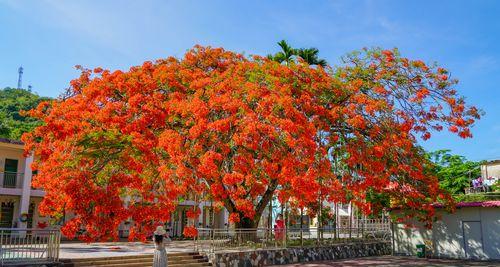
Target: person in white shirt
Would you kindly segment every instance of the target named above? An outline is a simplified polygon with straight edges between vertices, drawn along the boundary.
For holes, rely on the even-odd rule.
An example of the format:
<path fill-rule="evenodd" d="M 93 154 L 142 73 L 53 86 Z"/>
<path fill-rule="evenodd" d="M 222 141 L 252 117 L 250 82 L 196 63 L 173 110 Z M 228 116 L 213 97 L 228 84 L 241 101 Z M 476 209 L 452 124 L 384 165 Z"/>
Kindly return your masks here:
<path fill-rule="evenodd" d="M 487 177 L 487 178 L 483 180 L 485 181 L 483 183 L 486 188 L 487 193 L 488 192 L 491 191 L 491 186 L 493 186 L 497 180 L 497 178 L 495 177 Z"/>

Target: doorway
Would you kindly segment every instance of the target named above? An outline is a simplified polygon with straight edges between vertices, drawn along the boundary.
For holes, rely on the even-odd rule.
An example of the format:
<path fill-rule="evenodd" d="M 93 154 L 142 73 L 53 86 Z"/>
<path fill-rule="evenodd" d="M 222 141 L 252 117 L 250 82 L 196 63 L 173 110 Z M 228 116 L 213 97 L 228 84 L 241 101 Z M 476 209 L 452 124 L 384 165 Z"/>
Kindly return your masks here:
<path fill-rule="evenodd" d="M 464 246 L 465 253 L 465 257 L 471 259 L 480 259 L 484 258 L 482 236 L 481 221 L 462 221 L 463 230 Z"/>
<path fill-rule="evenodd" d="M 190 207 L 184 206 L 179 206 L 176 210 L 173 215 L 171 234 L 172 237 L 181 237 L 183 234 L 184 228 L 187 224 L 188 223 L 188 219 L 186 214 L 187 210 Z"/>
<path fill-rule="evenodd" d="M 0 228 L 11 228 L 13 227 L 14 209 L 14 202 L 3 202 L 1 203 L 0 212 Z"/>

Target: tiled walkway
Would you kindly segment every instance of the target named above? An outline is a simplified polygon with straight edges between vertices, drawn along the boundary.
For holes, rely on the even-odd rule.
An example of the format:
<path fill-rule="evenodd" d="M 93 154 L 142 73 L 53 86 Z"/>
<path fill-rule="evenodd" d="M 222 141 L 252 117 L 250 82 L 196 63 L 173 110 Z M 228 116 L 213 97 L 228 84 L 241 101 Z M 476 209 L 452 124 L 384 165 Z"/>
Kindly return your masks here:
<path fill-rule="evenodd" d="M 74 259 L 79 258 L 110 257 L 115 256 L 123 256 L 145 254 L 153 254 L 154 247 L 152 243 L 130 242 L 112 242 L 108 243 L 62 243 L 60 246 L 60 258 L 65 259 L 70 258 Z M 189 252 L 193 251 L 193 241 L 176 241 L 168 243 L 167 247 L 167 253 L 182 252 Z"/>
<path fill-rule="evenodd" d="M 384 267 L 403 266 L 437 266 L 441 267 L 448 266 L 462 266 L 466 267 L 477 266 L 500 266 L 500 262 L 479 262 L 456 260 L 434 259 L 422 259 L 410 257 L 388 256 L 382 256 L 380 257 L 371 257 L 351 259 L 338 260 L 325 262 L 307 263 L 283 265 L 279 265 L 279 267 L 347 267 L 370 266 Z"/>
<path fill-rule="evenodd" d="M 411 257 L 387 256 L 370 257 L 351 259 L 347 259 L 324 262 L 305 263 L 284 265 L 278 265 L 284 267 L 347 267 L 370 266 L 384 267 L 403 266 L 465 266 L 469 267 L 474 266 L 500 266 L 500 262 L 487 262 L 438 259 L 422 259 Z M 152 243 L 130 242 L 112 242 L 108 243 L 61 243 L 60 258 L 67 259 L 104 257 L 152 254 L 154 248 Z M 167 246 L 168 253 L 183 252 L 189 252 L 193 251 L 193 241 L 172 241 Z"/>

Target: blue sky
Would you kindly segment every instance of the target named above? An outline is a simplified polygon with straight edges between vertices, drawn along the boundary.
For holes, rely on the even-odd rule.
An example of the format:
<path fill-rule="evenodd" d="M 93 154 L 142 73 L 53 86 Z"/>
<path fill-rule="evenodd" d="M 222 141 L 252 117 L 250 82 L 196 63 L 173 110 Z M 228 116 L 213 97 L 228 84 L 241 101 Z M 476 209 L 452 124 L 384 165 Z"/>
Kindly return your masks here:
<path fill-rule="evenodd" d="M 21 64 L 24 68 L 23 86 L 31 85 L 39 95 L 56 97 L 79 74 L 73 67 L 78 64 L 90 68 L 98 66 L 111 69 L 125 69 L 143 62 L 173 55 L 180 56 L 195 44 L 218 46 L 248 54 L 266 54 L 277 50 L 276 42 L 284 38 L 295 47 L 318 47 L 322 57 L 332 64 L 337 63 L 340 56 L 355 49 L 376 46 L 387 48 L 398 47 L 404 56 L 438 62 L 451 71 L 452 76 L 460 80 L 457 90 L 472 103 L 483 109 L 487 114 L 473 129 L 474 139 L 464 140 L 445 132 L 435 134 L 431 140 L 422 143 L 427 150 L 448 148 L 473 160 L 500 158 L 500 12 L 500 1 L 382 1 L 189 1 L 117 1 L 105 0 L 98 1 L 0 0 L 0 88 L 17 85 L 17 69 Z"/>

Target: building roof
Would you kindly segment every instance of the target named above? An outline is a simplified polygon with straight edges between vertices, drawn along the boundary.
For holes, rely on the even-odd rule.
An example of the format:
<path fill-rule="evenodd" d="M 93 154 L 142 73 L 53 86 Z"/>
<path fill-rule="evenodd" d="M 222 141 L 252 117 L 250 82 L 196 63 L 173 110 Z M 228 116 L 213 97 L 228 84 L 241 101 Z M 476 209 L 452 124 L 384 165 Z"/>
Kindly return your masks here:
<path fill-rule="evenodd" d="M 462 202 L 456 203 L 455 207 L 457 208 L 474 207 L 500 207 L 500 200 L 494 200 L 490 201 L 486 201 L 466 202 Z M 442 204 L 440 203 L 436 203 L 432 205 L 435 208 L 442 208 L 446 207 Z M 395 211 L 401 210 L 401 207 L 393 207 L 388 210 Z"/>
<path fill-rule="evenodd" d="M 460 202 L 456 204 L 457 209 L 458 208 L 469 207 L 500 207 L 500 200 L 495 200 L 491 201 L 486 201 L 466 202 Z M 436 208 L 442 208 L 445 206 L 441 204 L 434 204 L 433 206 Z"/>
<path fill-rule="evenodd" d="M 488 161 L 481 165 L 485 166 L 483 165 L 489 165 L 500 164 L 500 159 L 496 159 L 498 160 L 492 160 Z"/>
<path fill-rule="evenodd" d="M 24 143 L 22 141 L 18 140 L 9 139 L 5 138 L 0 138 L 0 143 L 14 144 L 17 145 L 24 145 Z"/>

